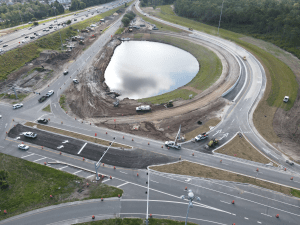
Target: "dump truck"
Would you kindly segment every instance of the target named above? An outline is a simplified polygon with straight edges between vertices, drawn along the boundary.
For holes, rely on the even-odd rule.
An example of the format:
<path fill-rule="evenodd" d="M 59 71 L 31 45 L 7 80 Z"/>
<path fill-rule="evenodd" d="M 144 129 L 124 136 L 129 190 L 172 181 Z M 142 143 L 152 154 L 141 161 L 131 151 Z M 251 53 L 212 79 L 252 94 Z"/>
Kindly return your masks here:
<path fill-rule="evenodd" d="M 139 112 L 144 112 L 151 111 L 151 109 L 150 105 L 143 105 L 136 107 L 136 111 Z"/>
<path fill-rule="evenodd" d="M 210 147 L 214 147 L 217 143 L 218 145 L 218 139 L 211 139 L 207 145 Z"/>

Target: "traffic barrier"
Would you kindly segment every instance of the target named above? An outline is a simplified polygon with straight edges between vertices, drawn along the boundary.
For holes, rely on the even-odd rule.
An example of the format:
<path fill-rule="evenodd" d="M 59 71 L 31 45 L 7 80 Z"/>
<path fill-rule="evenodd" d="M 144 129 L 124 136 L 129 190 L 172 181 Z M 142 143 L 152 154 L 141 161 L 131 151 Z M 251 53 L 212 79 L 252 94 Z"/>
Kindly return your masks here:
<path fill-rule="evenodd" d="M 286 168 L 284 168 L 284 171 L 286 171 Z"/>
<path fill-rule="evenodd" d="M 85 160 L 84 156 L 83 158 L 83 162 Z"/>
<path fill-rule="evenodd" d="M 259 168 L 257 168 L 256 171 L 259 172 Z"/>
<path fill-rule="evenodd" d="M 89 187 L 89 183 L 86 183 L 87 187 Z"/>
<path fill-rule="evenodd" d="M 107 135 L 107 132 L 106 133 Z"/>
<path fill-rule="evenodd" d="M 289 179 L 293 180 L 293 177 L 292 177 Z"/>
<path fill-rule="evenodd" d="M 187 190 L 187 187 L 185 187 L 185 190 Z"/>
<path fill-rule="evenodd" d="M 192 156 L 194 156 L 194 153 L 192 153 Z"/>
<path fill-rule="evenodd" d="M 124 135 L 123 138 L 124 140 Z"/>
<path fill-rule="evenodd" d="M 43 146 L 41 146 L 42 148 L 43 150 Z"/>
<path fill-rule="evenodd" d="M 131 140 L 134 141 L 134 139 Z"/>
<path fill-rule="evenodd" d="M 45 165 L 48 163 L 44 162 L 44 166 Z"/>
<path fill-rule="evenodd" d="M 112 176 L 110 176 L 110 179 L 112 179 Z"/>
<path fill-rule="evenodd" d="M 221 158 L 220 163 L 222 163 L 222 159 Z"/>
<path fill-rule="evenodd" d="M 4 214 L 7 214 L 7 210 L 4 210 Z"/>
<path fill-rule="evenodd" d="M 276 218 L 279 218 L 279 214 L 276 214 Z"/>
<path fill-rule="evenodd" d="M 114 168 L 115 169 L 116 169 L 115 165 Z"/>
<path fill-rule="evenodd" d="M 235 202 L 236 201 L 232 200 L 232 204 L 235 204 Z"/>
<path fill-rule="evenodd" d="M 163 145 L 160 147 L 163 148 Z"/>
<path fill-rule="evenodd" d="M 50 194 L 50 198 L 53 198 L 52 194 L 51 196 Z"/>
<path fill-rule="evenodd" d="M 103 166 L 104 168 L 104 164 L 103 162 Z"/>
<path fill-rule="evenodd" d="M 101 198 L 101 201 L 103 201 L 103 198 Z"/>
<path fill-rule="evenodd" d="M 152 218 L 152 214 L 150 214 L 150 218 Z"/>
<path fill-rule="evenodd" d="M 139 176 L 138 172 L 137 175 L 138 176 Z"/>
<path fill-rule="evenodd" d="M 120 194 L 118 194 L 118 198 L 120 198 Z"/>
<path fill-rule="evenodd" d="M 62 155 L 62 152 L 60 152 L 60 155 Z"/>
<path fill-rule="evenodd" d="M 149 141 L 148 144 L 149 145 L 150 145 Z"/>
<path fill-rule="evenodd" d="M 95 217 L 96 216 L 92 215 L 92 219 L 95 219 Z"/>

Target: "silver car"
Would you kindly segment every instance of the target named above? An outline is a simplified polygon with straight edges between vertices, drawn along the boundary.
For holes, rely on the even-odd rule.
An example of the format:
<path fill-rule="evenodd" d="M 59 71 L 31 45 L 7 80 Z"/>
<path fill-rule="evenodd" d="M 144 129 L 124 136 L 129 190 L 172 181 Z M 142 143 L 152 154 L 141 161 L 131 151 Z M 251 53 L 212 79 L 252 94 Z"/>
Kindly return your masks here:
<path fill-rule="evenodd" d="M 28 150 L 29 148 L 29 146 L 23 144 L 19 144 L 18 147 L 19 149 L 24 150 Z"/>
<path fill-rule="evenodd" d="M 32 132 L 26 132 L 22 134 L 26 137 L 32 138 L 36 138 L 37 136 L 37 134 Z"/>
<path fill-rule="evenodd" d="M 14 105 L 13 104 L 13 109 L 16 109 L 24 106 L 23 105 L 22 103 L 18 103 Z"/>

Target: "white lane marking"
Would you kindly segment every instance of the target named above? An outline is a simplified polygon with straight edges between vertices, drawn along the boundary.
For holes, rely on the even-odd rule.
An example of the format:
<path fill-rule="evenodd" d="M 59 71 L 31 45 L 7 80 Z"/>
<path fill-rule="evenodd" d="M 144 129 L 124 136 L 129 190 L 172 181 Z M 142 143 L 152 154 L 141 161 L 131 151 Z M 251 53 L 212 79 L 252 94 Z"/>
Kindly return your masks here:
<path fill-rule="evenodd" d="M 213 135 L 211 136 L 214 136 L 223 131 L 221 130 L 223 129 L 216 131 L 217 132 Z"/>
<path fill-rule="evenodd" d="M 117 188 L 118 188 L 124 185 L 128 184 L 128 182 L 126 182 L 122 184 L 117 186 Z"/>
<path fill-rule="evenodd" d="M 220 225 L 228 225 L 226 224 L 225 224 L 213 221 L 196 218 L 193 218 L 189 217 L 189 220 L 196 220 L 200 221 L 207 222 Z M 151 214 L 154 216 L 159 216 L 164 218 L 168 217 L 169 219 L 169 217 L 178 218 L 185 219 L 186 217 L 177 216 L 169 215 L 155 214 Z M 145 213 L 118 213 L 121 214 L 137 215 L 145 215 Z"/>
<path fill-rule="evenodd" d="M 65 166 L 58 169 L 61 170 L 69 166 Z"/>
<path fill-rule="evenodd" d="M 33 161 L 34 162 L 47 158 L 48 157 L 44 157 Z"/>
<path fill-rule="evenodd" d="M 244 219 L 249 220 L 249 218 L 245 217 L 244 218 Z"/>
<path fill-rule="evenodd" d="M 291 181 L 298 183 L 300 183 L 300 182 L 299 182 L 292 180 Z"/>
<path fill-rule="evenodd" d="M 79 170 L 79 171 L 72 173 L 75 174 L 76 174 L 82 171 L 83 170 Z"/>
<path fill-rule="evenodd" d="M 77 154 L 80 154 L 82 150 L 83 150 L 87 143 L 85 143 L 82 147 Z"/>
<path fill-rule="evenodd" d="M 272 216 L 267 214 L 261 213 L 261 214 L 269 217 L 273 217 Z"/>
<path fill-rule="evenodd" d="M 121 171 L 120 171 L 119 172 L 126 174 L 128 173 Z"/>
<path fill-rule="evenodd" d="M 260 220 L 259 222 L 258 220 L 257 223 L 261 224 Z"/>
<path fill-rule="evenodd" d="M 95 174 L 93 174 L 87 177 L 86 178 L 86 179 L 90 177 L 95 176 Z"/>
<path fill-rule="evenodd" d="M 103 181 L 101 182 L 103 183 L 109 181 L 111 179 L 107 179 Z"/>
<path fill-rule="evenodd" d="M 24 158 L 35 154 L 34 153 L 27 155 L 20 158 Z"/>
<path fill-rule="evenodd" d="M 233 123 L 235 119 L 233 119 L 231 123 Z"/>
<path fill-rule="evenodd" d="M 152 180 L 151 181 L 151 182 L 158 183 L 159 183 L 159 182 Z"/>
<path fill-rule="evenodd" d="M 220 202 L 227 204 L 231 204 L 231 203 L 220 200 Z"/>
<path fill-rule="evenodd" d="M 6 122 L 5 127 L 6 128 L 8 124 Z"/>

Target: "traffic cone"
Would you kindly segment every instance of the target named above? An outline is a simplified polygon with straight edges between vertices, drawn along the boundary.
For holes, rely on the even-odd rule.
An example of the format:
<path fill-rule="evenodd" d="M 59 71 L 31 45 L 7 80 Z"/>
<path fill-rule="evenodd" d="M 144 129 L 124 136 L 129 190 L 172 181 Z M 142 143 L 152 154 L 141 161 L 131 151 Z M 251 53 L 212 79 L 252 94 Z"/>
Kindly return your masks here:
<path fill-rule="evenodd" d="M 115 165 L 114 168 L 115 169 L 116 169 Z"/>
<path fill-rule="evenodd" d="M 185 190 L 187 190 L 187 187 L 185 187 Z"/>
<path fill-rule="evenodd" d="M 257 167 L 256 171 L 259 172 L 259 169 Z"/>
<path fill-rule="evenodd" d="M 139 176 L 138 172 L 137 175 L 138 176 Z"/>
<path fill-rule="evenodd" d="M 112 176 L 110 176 L 110 179 L 112 179 Z"/>
<path fill-rule="evenodd" d="M 276 218 L 279 218 L 279 214 L 276 214 Z"/>
<path fill-rule="evenodd" d="M 95 217 L 96 216 L 92 215 L 92 219 L 95 219 Z"/>
<path fill-rule="evenodd" d="M 293 180 L 293 177 L 292 177 L 289 179 Z"/>
<path fill-rule="evenodd" d="M 235 201 L 233 199 L 232 204 L 235 204 Z"/>

